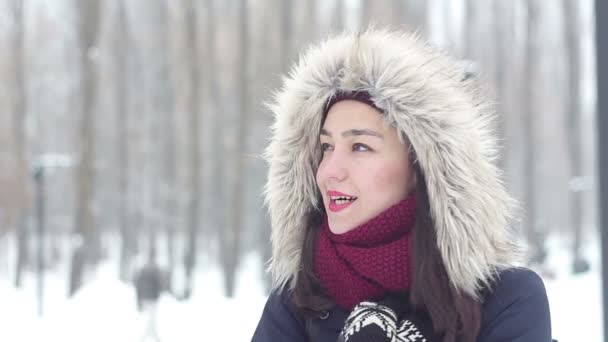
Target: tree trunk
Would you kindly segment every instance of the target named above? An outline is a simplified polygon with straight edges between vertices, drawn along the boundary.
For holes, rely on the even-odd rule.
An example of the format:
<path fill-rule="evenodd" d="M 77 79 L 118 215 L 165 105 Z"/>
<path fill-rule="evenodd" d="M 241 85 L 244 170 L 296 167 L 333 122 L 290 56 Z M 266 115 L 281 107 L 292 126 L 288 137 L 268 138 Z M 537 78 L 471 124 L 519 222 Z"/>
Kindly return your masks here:
<path fill-rule="evenodd" d="M 507 118 L 506 113 L 510 113 L 506 109 L 506 93 L 507 83 L 505 79 L 505 70 L 507 70 L 509 64 L 507 60 L 509 58 L 512 40 L 510 40 L 506 31 L 512 24 L 512 3 L 499 0 L 494 0 L 493 5 L 493 12 L 494 19 L 493 24 L 494 28 L 495 56 L 495 82 L 496 96 L 497 100 L 496 109 L 498 113 L 497 130 L 499 139 L 506 142 L 506 122 Z M 502 152 L 499 156 L 498 164 L 501 171 L 505 168 L 508 150 L 508 144 L 504 143 Z M 473 44 L 472 40 L 469 44 Z"/>
<path fill-rule="evenodd" d="M 189 298 L 193 290 L 193 276 L 194 268 L 196 264 L 198 231 L 200 222 L 198 212 L 200 206 L 201 186 L 199 172 L 201 168 L 200 153 L 199 143 L 200 139 L 199 125 L 200 109 L 199 101 L 200 87 L 199 62 L 198 35 L 198 20 L 197 1 L 193 0 L 185 0 L 187 39 L 189 46 L 190 86 L 190 94 L 188 107 L 190 115 L 189 127 L 190 149 L 190 198 L 188 206 L 188 244 L 184 260 L 186 275 L 186 286 L 184 297 Z"/>
<path fill-rule="evenodd" d="M 73 252 L 70 281 L 69 295 L 72 295 L 79 289 L 84 271 L 85 264 L 96 262 L 99 256 L 100 248 L 92 211 L 94 175 L 94 136 L 95 132 L 94 123 L 94 108 L 96 89 L 95 64 L 93 53 L 95 47 L 98 29 L 100 1 L 96 0 L 77 0 L 79 26 L 81 75 L 81 84 L 83 93 L 80 134 L 81 148 L 79 155 L 79 164 L 77 170 L 77 205 L 75 221 L 75 232 L 80 238 L 83 246 L 77 246 Z M 85 260 L 76 260 L 79 254 Z M 82 253 L 77 252 L 82 247 Z"/>
<path fill-rule="evenodd" d="M 334 13 L 332 17 L 333 21 L 333 27 L 335 31 L 340 32 L 344 31 L 345 27 L 345 15 L 346 17 L 345 9 L 345 5 L 344 0 L 335 0 Z"/>
<path fill-rule="evenodd" d="M 406 27 L 410 30 L 419 32 L 423 37 L 427 37 L 427 25 L 428 27 L 427 18 L 427 11 L 428 1 L 422 0 L 407 0 L 405 4 L 405 21 Z"/>
<path fill-rule="evenodd" d="M 162 36 L 164 37 L 162 45 L 165 51 L 165 62 L 163 74 L 166 78 L 168 87 L 165 95 L 167 99 L 166 108 L 168 115 L 164 115 L 165 138 L 164 147 L 164 177 L 166 185 L 163 195 L 165 199 L 164 206 L 166 211 L 165 216 L 165 229 L 167 236 L 168 273 L 167 275 L 169 282 L 167 285 L 170 293 L 173 293 L 173 285 L 172 281 L 175 267 L 175 219 L 177 216 L 176 186 L 177 182 L 177 159 L 176 154 L 177 150 L 175 117 L 174 96 L 175 85 L 171 80 L 171 76 L 172 71 L 170 63 L 170 59 L 171 39 L 169 27 L 169 6 L 168 2 L 163 1 L 164 5 L 163 28 Z"/>
<path fill-rule="evenodd" d="M 117 109 L 117 136 L 118 162 L 118 180 L 119 186 L 118 203 L 118 218 L 119 230 L 121 234 L 121 248 L 120 257 L 119 276 L 122 281 L 127 282 L 131 281 L 131 265 L 132 259 L 135 254 L 133 230 L 129 225 L 129 180 L 128 176 L 129 164 L 128 131 L 129 114 L 127 108 L 130 87 L 127 86 L 128 81 L 127 54 L 131 37 L 131 31 L 129 25 L 124 2 L 120 0 L 116 1 L 117 11 L 117 20 L 114 33 L 115 68 L 115 85 Z"/>
<path fill-rule="evenodd" d="M 453 6 L 456 6 L 453 0 L 443 0 L 442 3 L 444 27 L 444 34 L 446 38 L 445 47 L 450 53 L 458 58 L 462 58 L 462 47 L 459 41 L 458 31 L 456 26 L 455 13 Z"/>
<path fill-rule="evenodd" d="M 371 14 L 372 8 L 372 4 L 371 0 L 361 0 L 360 5 L 360 28 L 362 29 L 366 29 L 371 22 L 372 18 Z"/>
<path fill-rule="evenodd" d="M 388 15 L 389 15 L 388 19 L 391 27 L 396 28 L 400 28 L 404 24 L 406 11 L 405 12 L 406 2 L 403 0 L 393 0 L 390 5 L 387 4 L 386 6 L 389 11 Z"/>
<path fill-rule="evenodd" d="M 316 13 L 317 9 L 317 0 L 309 0 L 304 2 L 305 6 L 305 12 L 304 10 L 305 20 L 303 21 L 304 25 L 304 30 L 299 31 L 305 33 L 305 34 L 301 41 L 304 45 L 308 44 L 316 39 L 318 32 L 318 25 Z M 247 16 L 247 13 L 244 14 Z"/>
<path fill-rule="evenodd" d="M 473 60 L 479 60 L 479 55 L 477 49 L 479 47 L 477 34 L 478 30 L 478 18 L 479 14 L 477 10 L 477 6 L 478 2 L 474 0 L 466 0 L 465 5 L 465 19 L 466 17 L 464 32 L 465 30 L 464 45 L 464 55 Z"/>
<path fill-rule="evenodd" d="M 524 175 L 524 198 L 526 219 L 524 225 L 531 251 L 530 262 L 535 263 L 542 264 L 546 256 L 542 233 L 537 225 L 536 198 L 535 164 L 536 160 L 534 135 L 537 128 L 535 120 L 535 106 L 537 78 L 540 65 L 539 54 L 540 54 L 539 39 L 539 6 L 536 0 L 529 0 L 527 4 L 526 56 L 524 71 L 525 83 L 522 96 L 525 116 L 523 128 L 524 131 L 523 136 L 525 140 Z"/>
<path fill-rule="evenodd" d="M 292 14 L 293 0 L 279 0 L 281 6 L 281 10 L 279 14 L 281 22 L 280 26 L 281 52 L 281 60 L 280 64 L 282 72 L 287 72 L 291 63 L 291 59 L 293 55 L 293 27 L 292 22 L 293 16 Z"/>
<path fill-rule="evenodd" d="M 580 100 L 581 96 L 580 53 L 580 32 L 578 3 L 567 0 L 562 0 L 565 31 L 565 43 L 567 56 L 568 80 L 565 84 L 568 84 L 567 93 L 565 97 L 567 112 L 568 133 L 570 172 L 570 191 L 569 202 L 571 225 L 573 235 L 573 272 L 578 273 L 587 271 L 589 267 L 588 263 L 584 260 L 581 254 L 582 225 L 583 221 L 582 213 L 583 181 L 583 165 L 581 145 L 581 119 Z"/>
<path fill-rule="evenodd" d="M 261 195 L 258 200 L 262 209 L 258 217 L 257 226 L 257 237 L 256 241 L 257 249 L 260 253 L 261 265 L 260 271 L 262 275 L 262 280 L 266 294 L 269 294 L 272 289 L 272 282 L 270 274 L 266 270 L 266 262 L 271 258 L 272 252 L 270 239 L 271 231 L 271 224 L 263 203 Z M 277 74 L 279 66 L 275 60 L 269 59 L 262 54 L 256 58 L 257 63 L 253 70 L 254 74 L 254 79 L 265 79 L 265 83 L 271 82 L 267 75 Z M 341 31 L 343 29 L 344 7 L 344 0 L 337 0 L 334 10 L 334 22 L 331 30 Z M 280 46 L 280 42 L 272 40 L 274 36 L 266 34 L 262 31 L 262 37 L 260 46 L 256 49 L 258 52 L 268 51 L 273 46 Z M 274 19 L 278 19 L 277 11 L 265 9 L 259 24 L 264 27 Z M 263 190 L 263 183 L 265 179 L 265 173 L 267 170 L 262 159 L 258 159 L 258 169 L 262 176 L 257 179 L 260 181 L 258 188 L 261 194 Z M 258 119 L 263 127 L 269 127 L 271 123 L 269 116 L 264 112 L 257 112 Z M 251 98 L 262 96 L 252 88 Z M 257 141 L 261 143 L 267 138 L 263 134 L 261 140 L 259 135 Z M 257 132 L 251 132 L 252 137 Z M 278 58 L 282 54 L 279 51 Z"/>
<path fill-rule="evenodd" d="M 29 234 L 26 223 L 28 160 L 26 156 L 26 136 L 25 125 L 27 98 L 23 63 L 25 58 L 24 47 L 24 41 L 25 37 L 24 28 L 24 15 L 25 1 L 19 0 L 15 0 L 11 3 L 14 17 L 14 35 L 12 40 L 14 57 L 14 75 L 15 89 L 13 106 L 13 131 L 15 139 L 14 146 L 14 155 L 17 167 L 15 171 L 16 177 L 16 186 L 17 192 L 14 197 L 15 204 L 13 207 L 15 211 L 14 215 L 17 240 L 16 272 L 14 281 L 15 287 L 21 287 L 23 270 L 28 262 L 28 255 L 29 251 L 28 246 Z"/>
<path fill-rule="evenodd" d="M 229 197 L 226 193 L 226 180 L 225 169 L 226 149 L 224 145 L 226 130 L 224 127 L 225 117 L 218 115 L 211 115 L 210 117 L 212 128 L 211 133 L 211 140 L 214 145 L 212 150 L 211 159 L 213 163 L 212 170 L 212 177 L 213 179 L 211 192 L 216 204 L 211 213 L 213 225 L 217 236 L 220 236 L 224 230 L 228 229 L 229 214 L 225 204 Z M 205 3 L 206 14 L 205 27 L 205 46 L 206 46 L 204 59 L 207 61 L 204 66 L 208 91 L 207 95 L 211 106 L 207 107 L 214 113 L 224 113 L 225 109 L 221 102 L 221 100 L 219 76 L 217 72 L 219 65 L 217 58 L 216 38 L 217 20 L 216 21 L 217 13 L 213 0 L 207 0 Z"/>
<path fill-rule="evenodd" d="M 236 173 L 231 196 L 234 206 L 231 211 L 233 220 L 232 224 L 220 233 L 222 245 L 221 251 L 225 285 L 225 292 L 227 297 L 234 297 L 235 277 L 240 255 L 241 235 L 245 212 L 246 190 L 244 180 L 247 176 L 245 155 L 247 148 L 247 132 L 249 125 L 249 65 L 249 46 L 248 31 L 249 21 L 247 0 L 241 0 L 239 6 L 239 57 L 236 67 L 241 78 L 239 82 L 239 101 L 236 140 L 235 167 Z"/>

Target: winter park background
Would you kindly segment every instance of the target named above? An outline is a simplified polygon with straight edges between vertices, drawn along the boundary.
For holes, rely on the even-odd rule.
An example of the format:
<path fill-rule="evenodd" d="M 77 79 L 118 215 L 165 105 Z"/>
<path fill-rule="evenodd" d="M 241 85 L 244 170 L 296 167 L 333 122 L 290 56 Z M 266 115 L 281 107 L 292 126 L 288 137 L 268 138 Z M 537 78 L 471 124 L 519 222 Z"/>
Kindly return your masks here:
<path fill-rule="evenodd" d="M 150 322 L 149 310 L 137 311 L 134 284 L 153 248 L 165 289 L 157 304 L 155 325 L 159 341 L 249 341 L 268 295 L 268 276 L 262 271 L 269 254 L 269 221 L 261 198 L 266 170 L 262 157 L 271 117 L 264 105 L 301 49 L 331 33 L 377 24 L 416 30 L 433 44 L 462 60 L 495 100 L 504 152 L 500 161 L 509 190 L 521 201 L 526 217 L 519 227 L 530 248 L 529 265 L 543 276 L 549 296 L 554 334 L 559 341 L 602 341 L 599 228 L 597 203 L 596 116 L 594 4 L 592 0 L 386 0 L 380 1 L 360 0 L 0 0 L 0 259 L 0 341 L 143 341 Z"/>

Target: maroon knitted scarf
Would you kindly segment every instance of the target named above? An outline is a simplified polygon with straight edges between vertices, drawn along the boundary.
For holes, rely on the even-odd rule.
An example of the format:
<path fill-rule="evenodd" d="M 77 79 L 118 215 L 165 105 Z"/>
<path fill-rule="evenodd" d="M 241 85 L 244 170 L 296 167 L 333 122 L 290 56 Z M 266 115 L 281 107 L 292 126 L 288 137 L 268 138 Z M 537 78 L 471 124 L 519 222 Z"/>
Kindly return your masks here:
<path fill-rule="evenodd" d="M 316 245 L 314 271 L 327 295 L 339 306 L 349 311 L 358 303 L 365 300 L 380 300 L 387 292 L 408 289 L 410 285 L 410 245 L 415 219 L 416 203 L 414 194 L 389 208 L 369 221 L 343 234 L 334 234 L 329 228 L 326 216 L 321 226 Z"/>

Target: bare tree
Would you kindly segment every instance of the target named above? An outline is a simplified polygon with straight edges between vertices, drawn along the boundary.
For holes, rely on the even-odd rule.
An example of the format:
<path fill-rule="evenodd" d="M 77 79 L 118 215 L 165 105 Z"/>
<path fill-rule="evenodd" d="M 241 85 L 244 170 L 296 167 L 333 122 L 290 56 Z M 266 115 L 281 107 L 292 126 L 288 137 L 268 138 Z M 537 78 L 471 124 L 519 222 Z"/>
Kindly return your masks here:
<path fill-rule="evenodd" d="M 131 274 L 131 259 L 136 254 L 135 243 L 135 238 L 133 230 L 130 226 L 128 217 L 129 207 L 129 180 L 128 176 L 129 164 L 128 133 L 128 100 L 130 95 L 128 83 L 128 71 L 127 71 L 129 44 L 131 37 L 131 32 L 126 11 L 124 2 L 120 0 L 116 1 L 117 8 L 116 19 L 116 24 L 114 28 L 114 34 L 115 82 L 115 92 L 117 107 L 117 125 L 118 173 L 119 192 L 118 197 L 118 219 L 119 229 L 121 233 L 121 245 L 119 275 L 123 281 L 129 281 Z"/>
<path fill-rule="evenodd" d="M 213 113 L 223 113 L 225 109 L 220 98 L 220 83 L 217 71 L 219 64 L 216 44 L 217 10 L 213 0 L 207 0 L 205 3 L 206 14 L 205 27 L 205 50 L 204 63 L 210 107 Z M 212 121 L 211 140 L 215 146 L 212 151 L 211 159 L 213 163 L 212 174 L 213 178 L 212 187 L 212 194 L 218 203 L 227 203 L 228 197 L 225 192 L 226 179 L 224 162 L 225 158 L 225 152 L 224 141 L 225 131 L 223 123 L 223 117 L 218 115 L 210 115 Z M 219 205 L 212 213 L 212 221 L 218 233 L 225 229 L 228 221 L 228 211 L 225 205 Z"/>
<path fill-rule="evenodd" d="M 404 20 L 408 28 L 412 30 L 416 30 L 418 32 L 423 36 L 427 36 L 427 11 L 428 1 L 420 0 L 406 0 L 404 6 L 405 16 Z"/>
<path fill-rule="evenodd" d="M 188 46 L 189 46 L 190 88 L 188 107 L 190 118 L 189 122 L 190 154 L 190 177 L 189 181 L 190 197 L 188 205 L 188 245 L 184 257 L 184 262 L 186 273 L 186 286 L 184 296 L 187 298 L 191 295 L 193 287 L 193 271 L 196 264 L 196 257 L 198 252 L 197 243 L 200 222 L 199 211 L 201 199 L 201 182 L 199 173 L 201 168 L 199 120 L 201 112 L 199 100 L 200 88 L 198 34 L 198 10 L 197 1 L 193 0 L 185 0 L 184 4 L 185 14 L 185 22 Z"/>
<path fill-rule="evenodd" d="M 161 1 L 163 14 L 161 20 L 162 20 L 161 45 L 163 57 L 161 75 L 160 79 L 166 79 L 166 86 L 163 88 L 165 103 L 162 105 L 163 109 L 160 114 L 163 118 L 162 122 L 164 127 L 165 138 L 163 147 L 164 151 L 163 171 L 165 182 L 165 186 L 162 192 L 166 214 L 164 223 L 167 236 L 168 272 L 168 279 L 171 280 L 174 271 L 175 263 L 175 219 L 177 215 L 176 187 L 177 183 L 177 162 L 176 151 L 177 151 L 175 130 L 176 130 L 174 110 L 174 85 L 170 82 L 171 66 L 169 61 L 170 39 L 168 11 L 170 6 L 166 0 Z M 173 283 L 168 283 L 168 291 L 173 292 Z"/>
<path fill-rule="evenodd" d="M 260 32 L 259 45 L 251 49 L 252 58 L 255 58 L 256 63 L 252 70 L 252 80 L 259 80 L 272 87 L 276 87 L 273 83 L 279 81 L 275 75 L 281 72 L 282 67 L 279 63 L 282 57 L 280 35 L 268 35 L 265 29 L 271 22 L 276 28 L 282 21 L 276 10 L 282 9 L 266 2 L 262 8 L 263 13 L 257 21 L 260 28 L 255 31 Z M 271 259 L 272 251 L 270 239 L 271 231 L 271 223 L 261 196 L 256 197 L 259 204 L 260 214 L 256 223 L 255 241 L 257 246 L 257 250 L 260 251 L 262 279 L 266 292 L 271 292 L 272 282 L 270 275 L 266 270 L 266 262 Z M 256 194 L 262 194 L 263 186 L 267 169 L 263 159 L 259 158 L 254 166 L 254 170 L 258 184 Z M 252 102 L 258 125 L 265 128 L 271 126 L 270 116 L 260 103 Z M 263 128 L 250 132 L 257 150 L 260 154 L 266 142 L 266 132 Z M 266 89 L 251 87 L 251 99 L 267 97 Z M 341 3 L 342 9 L 334 8 L 336 21 L 343 20 L 344 14 L 344 0 L 338 0 L 336 4 Z M 264 52 L 274 48 L 280 52 L 269 58 Z M 334 30 L 341 29 L 342 22 Z M 252 23 L 257 16 L 252 15 Z"/>
<path fill-rule="evenodd" d="M 543 241 L 543 235 L 538 226 L 536 200 L 535 163 L 536 159 L 534 134 L 537 129 L 535 117 L 535 107 L 537 76 L 540 64 L 539 27 L 539 14 L 540 10 L 538 2 L 534 0 L 527 1 L 527 21 L 526 36 L 526 57 L 524 69 L 524 74 L 525 80 L 524 84 L 522 98 L 525 120 L 522 128 L 524 131 L 523 136 L 526 141 L 524 163 L 524 203 L 526 211 L 526 216 L 524 228 L 532 251 L 530 261 L 534 263 L 543 263 L 546 256 L 545 247 Z"/>
<path fill-rule="evenodd" d="M 317 0 L 310 0 L 303 2 L 305 6 L 303 22 L 304 29 L 300 31 L 305 33 L 302 41 L 303 44 L 308 44 L 317 37 L 318 31 L 317 11 Z M 245 40 L 249 40 L 247 37 Z"/>
<path fill-rule="evenodd" d="M 334 15 L 332 16 L 333 20 L 333 24 L 332 25 L 334 30 L 338 32 L 342 32 L 345 28 L 345 15 L 346 17 L 345 8 L 345 1 L 343 0 L 335 0 L 334 11 Z"/>
<path fill-rule="evenodd" d="M 293 16 L 292 14 L 293 0 L 279 0 L 280 5 L 281 9 L 279 13 L 281 22 L 280 26 L 281 54 L 281 60 L 280 65 L 282 71 L 287 71 L 293 55 L 293 47 L 292 43 L 293 39 L 293 31 L 292 20 Z"/>
<path fill-rule="evenodd" d="M 477 37 L 478 27 L 478 20 L 479 15 L 478 11 L 478 7 L 479 2 L 474 0 L 466 0 L 465 5 L 465 12 L 466 20 L 464 30 L 464 47 L 465 55 L 469 58 L 475 58 L 477 55 L 476 47 L 479 46 Z"/>
<path fill-rule="evenodd" d="M 26 223 L 26 208 L 28 164 L 26 153 L 25 118 L 26 120 L 27 103 L 24 70 L 23 64 L 25 59 L 24 44 L 25 37 L 24 26 L 24 16 L 25 0 L 13 0 L 11 4 L 14 21 L 14 32 L 12 42 L 12 46 L 14 62 L 14 83 L 13 111 L 14 157 L 16 162 L 17 168 L 15 172 L 16 178 L 15 192 L 13 196 L 13 207 L 15 212 L 13 216 L 16 222 L 17 246 L 16 271 L 14 282 L 16 287 L 22 286 L 22 276 L 23 270 L 28 261 L 28 242 L 29 236 Z"/>
<path fill-rule="evenodd" d="M 406 7 L 406 2 L 402 0 L 393 0 L 390 6 L 387 4 L 386 8 L 389 9 L 390 13 L 388 13 L 389 17 L 389 22 L 392 26 L 396 28 L 400 26 L 405 23 Z"/>
<path fill-rule="evenodd" d="M 99 256 L 99 244 L 93 216 L 92 207 L 94 176 L 94 132 L 95 132 L 93 115 L 96 90 L 95 62 L 94 57 L 98 32 L 100 0 L 75 0 L 78 11 L 78 28 L 80 48 L 80 62 L 81 68 L 80 73 L 82 89 L 82 106 L 80 134 L 81 149 L 79 153 L 79 164 L 77 170 L 77 208 L 75 220 L 75 232 L 82 243 L 75 247 L 73 252 L 68 292 L 70 296 L 78 290 L 82 283 L 82 279 L 85 263 L 94 262 Z"/>
<path fill-rule="evenodd" d="M 247 148 L 247 132 L 250 124 L 249 105 L 249 39 L 248 35 L 249 25 L 248 5 L 246 0 L 240 0 L 239 5 L 239 56 L 236 67 L 240 78 L 238 91 L 239 95 L 238 117 L 236 130 L 236 153 L 235 167 L 236 173 L 231 195 L 232 203 L 234 203 L 231 225 L 220 231 L 221 247 L 221 260 L 224 272 L 225 289 L 227 297 L 232 297 L 234 293 L 236 272 L 240 256 L 241 238 L 245 212 L 245 179 L 247 175 L 246 169 L 247 165 L 245 155 Z"/>
<path fill-rule="evenodd" d="M 360 27 L 363 28 L 367 27 L 372 21 L 372 12 L 373 6 L 371 0 L 361 0 L 360 5 Z"/>
<path fill-rule="evenodd" d="M 404 8 L 406 4 L 402 1 L 397 0 L 387 1 L 389 0 L 381 1 L 365 1 L 360 3 L 361 28 L 366 28 L 369 24 L 386 25 L 391 28 L 398 28 L 404 21 Z"/>
<path fill-rule="evenodd" d="M 506 71 L 509 65 L 508 57 L 513 58 L 515 56 L 509 56 L 513 46 L 513 42 L 508 33 L 507 29 L 512 26 L 513 2 L 506 2 L 498 0 L 494 0 L 492 13 L 494 17 L 493 21 L 495 49 L 494 80 L 496 90 L 497 104 L 497 110 L 499 114 L 498 121 L 498 129 L 499 138 L 502 139 L 506 136 L 506 122 L 507 118 L 506 113 L 509 113 L 506 102 L 507 98 L 507 93 L 512 85 L 507 82 L 506 77 Z M 505 169 L 506 157 L 508 150 L 508 144 L 503 145 L 503 152 L 500 156 L 498 162 L 501 169 Z M 469 44 L 475 43 L 470 40 Z"/>
<path fill-rule="evenodd" d="M 457 22 L 455 18 L 455 12 L 453 7 L 456 6 L 455 1 L 447 0 L 442 1 L 443 18 L 442 18 L 444 26 L 444 34 L 446 38 L 446 49 L 450 51 L 454 55 L 458 57 L 462 57 L 462 44 L 460 44 L 460 40 L 458 35 L 460 32 L 456 26 Z"/>
<path fill-rule="evenodd" d="M 581 109 L 580 105 L 581 91 L 581 74 L 580 70 L 581 64 L 580 49 L 579 3 L 567 0 L 562 0 L 562 8 L 564 16 L 566 59 L 568 89 L 565 97 L 567 112 L 568 135 L 569 149 L 568 153 L 570 162 L 570 191 L 569 202 L 571 226 L 574 237 L 573 250 L 573 273 L 583 272 L 589 270 L 589 266 L 580 253 L 583 217 L 582 212 L 583 189 L 578 184 L 582 184 L 583 166 L 581 143 Z"/>

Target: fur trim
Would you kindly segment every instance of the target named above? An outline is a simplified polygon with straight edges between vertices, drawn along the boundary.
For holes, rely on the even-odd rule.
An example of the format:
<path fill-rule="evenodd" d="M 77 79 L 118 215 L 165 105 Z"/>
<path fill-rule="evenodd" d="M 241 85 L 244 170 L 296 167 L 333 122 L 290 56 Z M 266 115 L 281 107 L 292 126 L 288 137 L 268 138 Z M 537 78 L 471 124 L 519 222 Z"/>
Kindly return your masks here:
<path fill-rule="evenodd" d="M 367 91 L 376 105 L 384 111 L 388 122 L 396 127 L 410 142 L 426 179 L 432 219 L 436 230 L 438 247 L 453 286 L 477 298 L 482 288 L 491 284 L 499 270 L 511 267 L 519 260 L 520 250 L 510 229 L 515 203 L 507 193 L 501 180 L 501 174 L 495 165 L 498 149 L 492 123 L 494 115 L 491 106 L 479 99 L 478 92 L 470 82 L 463 82 L 464 71 L 446 56 L 427 46 L 417 37 L 403 33 L 371 29 L 362 33 L 337 36 L 309 49 L 300 59 L 269 106 L 275 116 L 271 140 L 265 155 L 270 168 L 264 196 L 271 215 L 273 252 L 270 267 L 275 288 L 294 287 L 299 268 L 305 227 L 310 216 L 321 204 L 315 174 L 321 157 L 318 137 L 325 104 L 339 91 Z"/>

